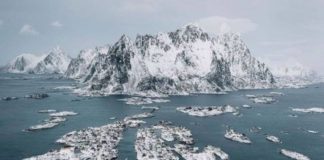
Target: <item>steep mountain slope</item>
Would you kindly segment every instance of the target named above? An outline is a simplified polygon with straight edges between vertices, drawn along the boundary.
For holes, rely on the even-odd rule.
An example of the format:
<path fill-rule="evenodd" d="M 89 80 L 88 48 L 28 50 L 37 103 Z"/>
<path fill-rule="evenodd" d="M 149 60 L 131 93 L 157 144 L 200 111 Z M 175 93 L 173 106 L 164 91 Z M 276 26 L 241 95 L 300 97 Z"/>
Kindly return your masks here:
<path fill-rule="evenodd" d="M 140 94 L 151 95 L 201 93 L 215 93 L 228 90 L 247 88 L 264 88 L 273 86 L 275 82 L 271 73 L 265 65 L 253 58 L 243 41 L 236 35 L 232 33 L 213 38 L 200 28 L 193 25 L 188 25 L 173 32 L 165 33 L 160 33 L 156 35 L 138 35 L 134 43 L 127 36 L 122 36 L 109 50 L 107 54 L 97 54 L 83 72 L 87 74 L 81 78 L 86 86 L 86 87 L 80 90 L 84 94 Z"/>
<path fill-rule="evenodd" d="M 65 52 L 60 49 L 62 48 L 56 47 L 58 48 L 54 48 L 43 60 L 39 62 L 33 70 L 32 72 L 37 73 L 35 74 L 53 73 L 64 73 L 66 70 L 71 60 L 71 59 Z"/>
<path fill-rule="evenodd" d="M 247 46 L 243 41 L 238 34 L 230 33 L 226 33 L 221 35 L 217 36 L 217 43 L 222 45 L 220 53 L 222 53 L 222 55 L 230 65 L 231 74 L 232 74 L 235 86 L 240 89 L 247 88 L 266 88 L 273 87 L 275 80 L 272 74 L 267 66 L 259 61 L 251 55 L 250 51 Z"/>
<path fill-rule="evenodd" d="M 79 54 L 76 58 L 72 59 L 65 73 L 65 75 L 71 78 L 77 79 L 82 77 L 85 75 L 87 68 L 92 61 L 97 55 L 102 54 L 107 54 L 107 53 L 110 48 L 109 44 L 105 46 L 101 47 L 98 47 L 94 49 L 81 50 Z"/>

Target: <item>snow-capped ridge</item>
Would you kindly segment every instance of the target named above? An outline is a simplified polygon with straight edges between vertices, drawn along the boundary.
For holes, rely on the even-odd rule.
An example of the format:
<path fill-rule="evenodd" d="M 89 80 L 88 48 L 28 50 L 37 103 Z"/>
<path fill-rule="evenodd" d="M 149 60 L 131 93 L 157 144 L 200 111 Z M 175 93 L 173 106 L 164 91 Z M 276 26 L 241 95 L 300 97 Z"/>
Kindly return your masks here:
<path fill-rule="evenodd" d="M 199 93 L 214 93 L 236 89 L 251 88 L 269 88 L 275 83 L 271 73 L 267 67 L 252 56 L 245 43 L 237 35 L 231 34 L 227 36 L 213 37 L 196 25 L 189 24 L 177 30 L 165 33 L 138 35 L 134 41 L 123 35 L 111 46 L 106 54 L 99 54 L 94 57 L 89 65 L 83 69 L 82 73 L 85 73 L 81 79 L 86 87 L 77 90 L 83 94 L 98 94 L 102 95 L 117 94 L 161 95 Z"/>
<path fill-rule="evenodd" d="M 5 66 L 4 71 L 4 72 L 15 73 L 28 73 L 41 74 L 64 73 L 66 69 L 70 62 L 71 58 L 67 55 L 65 53 L 60 47 L 56 47 L 51 51 L 47 54 L 41 56 L 37 56 L 32 54 L 23 54 L 18 56 L 12 61 Z"/>

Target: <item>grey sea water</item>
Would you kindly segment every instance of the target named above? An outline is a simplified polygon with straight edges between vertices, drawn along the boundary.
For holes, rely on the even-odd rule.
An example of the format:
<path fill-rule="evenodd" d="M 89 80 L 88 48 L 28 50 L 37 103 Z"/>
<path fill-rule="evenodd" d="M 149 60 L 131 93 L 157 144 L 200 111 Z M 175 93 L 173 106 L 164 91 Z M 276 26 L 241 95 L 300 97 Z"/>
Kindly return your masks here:
<path fill-rule="evenodd" d="M 312 107 L 324 107 L 324 84 L 317 84 L 301 89 L 280 89 L 258 90 L 247 90 L 232 92 L 225 95 L 206 95 L 174 96 L 168 97 L 171 101 L 167 103 L 151 104 L 161 108 L 154 113 L 155 117 L 145 120 L 149 123 L 145 125 L 154 124 L 161 120 L 167 120 L 186 127 L 192 131 L 195 142 L 194 146 L 198 146 L 201 150 L 205 145 L 212 145 L 220 147 L 229 154 L 232 160 L 283 160 L 288 159 L 278 153 L 281 148 L 297 151 L 306 155 L 312 159 L 319 160 L 324 159 L 324 114 L 298 113 L 292 111 L 291 107 L 307 108 Z M 75 130 L 104 125 L 133 114 L 142 113 L 141 106 L 128 105 L 117 100 L 128 96 L 88 97 L 79 97 L 67 89 L 54 89 L 61 86 L 72 86 L 76 83 L 71 80 L 62 79 L 58 76 L 48 75 L 34 75 L 0 74 L 0 97 L 9 96 L 17 96 L 19 100 L 5 101 L 0 101 L 0 160 L 15 160 L 45 153 L 50 150 L 61 147 L 54 141 L 66 133 Z M 251 109 L 240 109 L 241 116 L 235 116 L 231 114 L 209 117 L 193 117 L 177 111 L 175 107 L 193 105 L 223 105 L 226 104 L 240 106 L 244 104 L 252 105 Z M 68 117 L 67 121 L 54 128 L 35 132 L 24 132 L 23 130 L 46 119 L 49 115 L 37 113 L 42 109 L 71 110 L 80 114 L 76 116 Z M 118 147 L 119 153 L 119 159 L 136 159 L 134 144 L 137 129 L 127 129 Z M 266 94 L 272 91 L 282 92 L 286 95 L 277 98 L 278 102 L 271 104 L 255 104 L 246 98 L 245 94 Z M 236 130 L 247 135 L 252 141 L 252 145 L 241 144 L 224 139 L 226 126 L 230 126 Z M 51 97 L 40 100 L 21 98 L 30 93 L 47 93 Z M 265 134 L 271 134 L 280 138 L 284 143 L 276 144 L 269 142 L 265 139 Z M 261 133 L 253 133 L 248 130 L 253 127 L 262 127 Z M 320 132 L 316 134 L 310 133 L 305 130 L 315 130 Z M 290 117 L 289 114 L 295 114 L 299 117 Z M 116 120 L 111 120 L 110 117 L 116 117 Z"/>

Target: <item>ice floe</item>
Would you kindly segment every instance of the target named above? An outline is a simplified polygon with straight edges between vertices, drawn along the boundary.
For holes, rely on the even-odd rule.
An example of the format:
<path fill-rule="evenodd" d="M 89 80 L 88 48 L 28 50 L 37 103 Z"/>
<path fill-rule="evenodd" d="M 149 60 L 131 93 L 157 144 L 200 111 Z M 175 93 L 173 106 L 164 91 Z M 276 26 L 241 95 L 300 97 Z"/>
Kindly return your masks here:
<path fill-rule="evenodd" d="M 230 140 L 235 141 L 241 143 L 250 144 L 252 143 L 250 139 L 244 134 L 243 133 L 239 133 L 235 131 L 232 129 L 228 129 L 225 134 L 224 137 Z"/>
<path fill-rule="evenodd" d="M 60 112 L 50 113 L 49 116 L 54 117 L 58 117 L 73 116 L 78 114 L 78 113 L 71 111 L 62 111 Z"/>
<path fill-rule="evenodd" d="M 324 108 L 314 107 L 312 108 L 292 108 L 292 111 L 298 112 L 309 113 L 324 113 Z"/>
<path fill-rule="evenodd" d="M 292 151 L 285 149 L 281 149 L 280 152 L 281 154 L 292 159 L 299 160 L 310 160 L 310 158 L 300 153 L 293 151 Z"/>
<path fill-rule="evenodd" d="M 192 116 L 197 116 L 201 117 L 210 116 L 220 115 L 226 113 L 233 113 L 237 111 L 233 106 L 227 105 L 223 105 L 225 106 L 213 106 L 203 107 L 197 106 L 181 107 L 177 107 L 177 110 L 181 112 L 185 113 Z"/>
<path fill-rule="evenodd" d="M 275 143 L 283 143 L 281 141 L 278 137 L 271 135 L 267 135 L 266 138 L 268 141 Z"/>

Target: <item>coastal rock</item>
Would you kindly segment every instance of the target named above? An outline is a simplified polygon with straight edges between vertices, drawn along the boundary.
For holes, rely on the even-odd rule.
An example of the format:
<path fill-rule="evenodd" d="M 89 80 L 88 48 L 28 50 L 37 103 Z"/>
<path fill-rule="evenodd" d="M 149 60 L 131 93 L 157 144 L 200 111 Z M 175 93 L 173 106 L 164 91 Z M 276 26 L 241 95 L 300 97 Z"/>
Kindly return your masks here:
<path fill-rule="evenodd" d="M 136 127 L 140 124 L 145 122 L 137 119 L 147 118 L 153 116 L 150 112 L 141 114 L 125 117 L 123 121 L 118 121 L 111 124 L 106 125 L 99 127 L 91 127 L 89 128 L 71 132 L 66 134 L 55 142 L 59 143 L 65 146 L 60 149 L 50 151 L 42 155 L 35 156 L 25 159 L 28 160 L 53 159 L 61 159 L 65 160 L 74 159 L 103 159 L 112 160 L 118 158 L 118 153 L 117 146 L 122 138 L 122 134 L 126 127 Z M 62 119 L 62 117 L 53 117 L 53 119 Z M 65 114 L 58 114 L 61 115 L 67 115 Z"/>
<path fill-rule="evenodd" d="M 195 106 L 189 107 L 177 107 L 177 110 L 184 113 L 188 114 L 188 115 L 201 117 L 210 116 L 220 115 L 226 113 L 232 113 L 236 112 L 236 109 L 233 107 L 229 105 L 224 105 L 226 106 L 218 106 L 200 107 Z"/>
<path fill-rule="evenodd" d="M 246 97 L 252 101 L 254 103 L 266 104 L 270 104 L 276 102 L 277 100 L 271 95 L 246 95 Z"/>
<path fill-rule="evenodd" d="M 118 100 L 123 101 L 127 104 L 132 105 L 142 105 L 156 103 L 165 103 L 170 101 L 167 99 L 156 98 L 142 97 L 131 97 L 129 98 L 120 99 Z"/>
<path fill-rule="evenodd" d="M 1 100 L 5 101 L 18 100 L 18 97 L 2 97 Z"/>
<path fill-rule="evenodd" d="M 59 123 L 51 122 L 47 122 L 40 124 L 29 127 L 27 130 L 32 131 L 38 130 L 49 129 L 54 127 L 58 125 L 59 125 Z"/>
<path fill-rule="evenodd" d="M 220 149 L 220 148 L 212 146 L 208 146 L 203 149 L 203 151 L 199 152 L 198 152 L 191 147 L 187 145 L 179 144 L 175 144 L 175 151 L 181 155 L 185 160 L 215 160 L 219 158 L 219 159 L 223 160 L 227 160 L 229 159 L 229 155 Z"/>
<path fill-rule="evenodd" d="M 48 109 L 46 110 L 39 110 L 38 113 L 51 113 L 58 112 L 56 110 L 52 109 Z"/>
<path fill-rule="evenodd" d="M 267 135 L 266 138 L 268 141 L 275 143 L 283 143 L 281 141 L 278 137 L 271 135 Z"/>
<path fill-rule="evenodd" d="M 50 113 L 49 116 L 54 117 L 58 117 L 73 116 L 78 114 L 78 113 L 71 111 L 62 111 L 60 112 Z"/>
<path fill-rule="evenodd" d="M 225 160 L 229 160 L 229 155 L 217 147 L 212 146 L 208 146 L 204 148 L 202 152 L 198 152 L 198 147 L 192 147 L 193 143 L 193 139 L 190 130 L 183 127 L 174 126 L 167 122 L 162 122 L 162 123 L 149 128 L 143 128 L 138 130 L 135 145 L 135 149 L 137 153 L 137 159 L 142 160 L 150 159 L 173 160 L 183 159 L 190 160 L 199 160 L 203 159 L 214 160 L 218 159 Z M 167 144 L 174 144 L 173 148 Z"/>
<path fill-rule="evenodd" d="M 310 108 L 292 108 L 292 111 L 298 112 L 309 113 L 324 113 L 324 108 L 314 107 Z"/>
<path fill-rule="evenodd" d="M 49 95 L 45 93 L 36 93 L 34 94 L 26 95 L 25 98 L 38 99 L 43 99 L 49 97 Z"/>
<path fill-rule="evenodd" d="M 300 153 L 293 151 L 292 151 L 285 149 L 281 149 L 280 152 L 281 154 L 289 158 L 296 160 L 310 160 L 310 158 Z"/>
<path fill-rule="evenodd" d="M 243 133 L 239 133 L 233 130 L 234 129 L 229 129 L 227 130 L 226 131 L 226 132 L 224 136 L 226 138 L 233 141 L 246 144 L 250 144 L 252 143 L 250 139 L 244 134 Z"/>

